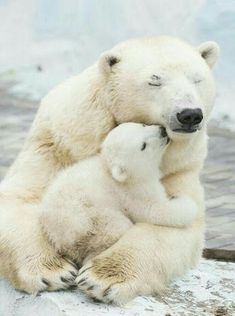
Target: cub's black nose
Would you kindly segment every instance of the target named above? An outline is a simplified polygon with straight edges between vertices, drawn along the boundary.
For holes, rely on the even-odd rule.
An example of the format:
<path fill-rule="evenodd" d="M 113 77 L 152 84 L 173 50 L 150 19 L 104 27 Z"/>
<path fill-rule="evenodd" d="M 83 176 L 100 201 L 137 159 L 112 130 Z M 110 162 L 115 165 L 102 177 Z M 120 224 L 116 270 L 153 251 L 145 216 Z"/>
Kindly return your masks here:
<path fill-rule="evenodd" d="M 162 125 L 160 128 L 160 134 L 162 138 L 164 138 L 168 136 L 166 130 Z"/>
<path fill-rule="evenodd" d="M 184 125 L 190 126 L 191 127 L 199 124 L 203 119 L 203 114 L 201 109 L 199 108 L 195 109 L 185 109 L 183 110 L 179 113 L 177 113 L 177 118 L 180 123 Z"/>

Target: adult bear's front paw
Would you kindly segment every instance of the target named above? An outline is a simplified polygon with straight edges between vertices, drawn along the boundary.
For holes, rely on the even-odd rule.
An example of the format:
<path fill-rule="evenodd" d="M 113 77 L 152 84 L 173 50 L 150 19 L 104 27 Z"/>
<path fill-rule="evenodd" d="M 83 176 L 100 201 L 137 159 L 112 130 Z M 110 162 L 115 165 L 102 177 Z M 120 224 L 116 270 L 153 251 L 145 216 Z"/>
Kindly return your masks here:
<path fill-rule="evenodd" d="M 76 287 L 75 280 L 78 272 L 74 264 L 62 258 L 58 257 L 51 257 L 50 260 L 46 260 L 42 263 L 39 261 L 33 260 L 18 271 L 17 278 L 16 277 L 17 282 L 13 282 L 13 284 L 16 288 L 24 291 L 28 293 L 37 293 L 43 291 L 54 291 L 64 289 L 71 289 Z"/>
<path fill-rule="evenodd" d="M 90 297 L 96 300 L 114 304 L 121 305 L 127 302 L 136 296 L 135 292 L 137 288 L 136 284 L 137 280 L 137 276 L 133 269 L 133 264 L 131 258 L 123 253 L 115 253 L 113 252 L 107 256 L 101 255 L 89 261 L 80 269 L 79 274 L 75 282 L 81 290 L 85 292 Z"/>

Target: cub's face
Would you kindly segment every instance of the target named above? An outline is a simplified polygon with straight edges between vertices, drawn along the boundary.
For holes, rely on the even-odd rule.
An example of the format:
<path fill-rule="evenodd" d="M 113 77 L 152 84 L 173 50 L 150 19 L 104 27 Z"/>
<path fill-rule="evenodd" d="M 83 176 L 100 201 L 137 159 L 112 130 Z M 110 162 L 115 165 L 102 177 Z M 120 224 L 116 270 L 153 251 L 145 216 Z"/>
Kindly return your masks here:
<path fill-rule="evenodd" d="M 108 94 L 110 98 L 109 104 L 117 123 L 130 121 L 163 125 L 172 139 L 192 136 L 205 126 L 213 106 L 215 94 L 215 86 L 211 70 L 217 59 L 219 50 L 217 44 L 213 42 L 209 42 L 202 44 L 196 48 L 176 39 L 168 37 L 157 37 L 128 41 L 118 46 L 111 51 L 104 55 L 101 61 L 101 65 L 106 74 Z"/>
<path fill-rule="evenodd" d="M 118 181 L 123 182 L 128 178 L 137 179 L 141 179 L 152 176 L 156 173 L 157 168 L 160 163 L 163 154 L 166 147 L 169 142 L 169 138 L 164 127 L 153 125 L 150 126 L 136 123 L 122 123 L 111 131 L 106 138 L 102 146 L 102 155 L 111 171 L 113 177 Z"/>

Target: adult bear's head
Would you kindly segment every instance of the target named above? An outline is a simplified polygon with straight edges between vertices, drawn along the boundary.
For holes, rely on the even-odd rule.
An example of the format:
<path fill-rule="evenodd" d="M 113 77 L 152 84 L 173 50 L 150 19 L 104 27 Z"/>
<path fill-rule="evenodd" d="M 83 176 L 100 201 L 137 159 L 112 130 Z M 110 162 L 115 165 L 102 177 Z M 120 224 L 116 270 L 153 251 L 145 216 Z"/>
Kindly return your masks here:
<path fill-rule="evenodd" d="M 150 124 L 161 124 L 166 127 L 168 133 L 172 138 L 192 135 L 205 126 L 213 106 L 215 95 L 215 85 L 211 70 L 217 60 L 219 53 L 219 46 L 214 42 L 205 42 L 196 48 L 178 39 L 162 36 L 163 37 L 143 38 L 130 40 L 120 44 L 102 55 L 99 64 L 105 83 L 108 106 L 109 106 L 118 124 L 119 123 L 132 121 Z"/>

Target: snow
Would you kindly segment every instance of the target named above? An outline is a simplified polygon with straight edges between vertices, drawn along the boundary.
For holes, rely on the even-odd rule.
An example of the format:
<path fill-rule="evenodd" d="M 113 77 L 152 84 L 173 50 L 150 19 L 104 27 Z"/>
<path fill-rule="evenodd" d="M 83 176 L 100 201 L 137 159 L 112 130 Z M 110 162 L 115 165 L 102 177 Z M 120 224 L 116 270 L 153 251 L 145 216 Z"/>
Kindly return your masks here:
<path fill-rule="evenodd" d="M 55 2 L 44 0 L 0 0 L 0 17 L 1 21 L 0 36 L 0 81 L 11 82 L 11 88 L 9 92 L 22 98 L 29 98 L 37 101 L 43 96 L 54 86 L 68 77 L 78 73 L 96 60 L 102 51 L 108 49 L 117 43 L 128 38 L 137 36 L 167 34 L 181 37 L 196 45 L 202 41 L 209 40 L 216 40 L 221 46 L 222 51 L 220 61 L 215 72 L 218 83 L 218 96 L 213 117 L 221 125 L 235 129 L 235 109 L 233 102 L 235 95 L 235 61 L 235 42 L 231 40 L 235 35 L 235 1 L 203 0 L 179 0 L 173 1 L 147 0 L 143 1 L 133 0 L 59 0 Z"/>
<path fill-rule="evenodd" d="M 202 260 L 198 268 L 189 272 L 185 277 L 173 283 L 164 296 L 148 297 L 138 297 L 123 307 L 114 306 L 93 302 L 78 290 L 73 292 L 69 291 L 54 292 L 52 293 L 47 292 L 35 297 L 15 290 L 4 280 L 0 280 L 0 316 L 30 316 L 34 315 L 41 316 L 73 316 L 77 315 L 82 316 L 94 316 L 108 315 L 117 316 L 121 315 L 126 316 L 145 316 L 154 315 L 158 316 L 169 315 L 182 315 L 186 316 L 205 315 L 234 315 L 235 311 L 235 263 L 229 263 Z M 216 314 L 217 310 L 224 311 L 224 314 Z"/>

